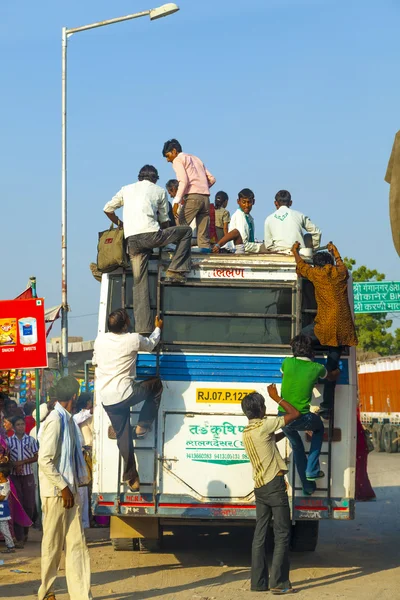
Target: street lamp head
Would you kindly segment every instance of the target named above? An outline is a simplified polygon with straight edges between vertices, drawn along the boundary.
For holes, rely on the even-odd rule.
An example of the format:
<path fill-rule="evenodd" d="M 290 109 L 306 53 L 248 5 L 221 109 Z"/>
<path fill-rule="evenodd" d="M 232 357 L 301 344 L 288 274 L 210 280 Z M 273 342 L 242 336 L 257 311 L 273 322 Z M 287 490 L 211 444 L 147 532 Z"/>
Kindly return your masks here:
<path fill-rule="evenodd" d="M 179 11 L 179 7 L 174 3 L 167 3 L 157 8 L 153 9 L 150 10 L 150 19 L 153 20 L 168 16 L 178 11 Z"/>

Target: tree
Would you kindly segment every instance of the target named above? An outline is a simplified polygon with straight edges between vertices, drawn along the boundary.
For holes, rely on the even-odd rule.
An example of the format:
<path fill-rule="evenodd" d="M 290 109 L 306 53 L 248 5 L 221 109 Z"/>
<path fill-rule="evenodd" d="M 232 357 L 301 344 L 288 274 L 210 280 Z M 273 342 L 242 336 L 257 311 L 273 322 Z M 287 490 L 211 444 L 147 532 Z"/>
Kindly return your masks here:
<path fill-rule="evenodd" d="M 365 351 L 376 352 L 382 356 L 386 356 L 400 353 L 400 329 L 396 329 L 393 334 L 390 330 L 393 324 L 393 320 L 387 317 L 387 313 L 377 313 L 375 314 L 359 314 L 355 315 L 355 322 L 359 343 L 359 348 Z M 385 274 L 369 269 L 365 266 L 361 266 L 355 269 L 356 263 L 354 259 L 345 257 L 344 261 L 347 267 L 352 272 L 353 282 L 374 281 L 381 281 L 385 279 Z"/>

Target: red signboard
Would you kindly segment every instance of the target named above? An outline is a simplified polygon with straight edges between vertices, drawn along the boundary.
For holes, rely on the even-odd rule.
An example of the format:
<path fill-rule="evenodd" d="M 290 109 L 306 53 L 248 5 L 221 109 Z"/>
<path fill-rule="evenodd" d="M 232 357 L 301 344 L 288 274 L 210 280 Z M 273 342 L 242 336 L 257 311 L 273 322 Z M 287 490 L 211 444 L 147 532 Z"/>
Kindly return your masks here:
<path fill-rule="evenodd" d="M 0 301 L 0 370 L 44 368 L 48 366 L 47 357 L 44 298 L 32 298 L 34 299 Z"/>

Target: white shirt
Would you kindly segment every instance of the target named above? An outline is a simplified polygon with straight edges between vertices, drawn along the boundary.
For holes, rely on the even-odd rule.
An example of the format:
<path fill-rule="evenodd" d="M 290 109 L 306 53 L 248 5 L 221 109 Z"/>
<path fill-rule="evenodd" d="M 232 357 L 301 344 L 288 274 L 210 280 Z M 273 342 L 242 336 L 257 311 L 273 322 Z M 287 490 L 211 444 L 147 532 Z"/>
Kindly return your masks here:
<path fill-rule="evenodd" d="M 103 405 L 107 406 L 120 403 L 131 395 L 133 391 L 133 384 L 136 378 L 136 364 L 138 351 L 144 351 L 151 352 L 160 340 L 161 330 L 157 327 L 154 332 L 147 338 L 135 333 L 114 334 L 110 332 L 98 335 L 94 345 L 93 364 L 97 366 L 95 371 L 96 379 L 96 396 Z"/>
<path fill-rule="evenodd" d="M 168 203 L 166 191 L 159 186 L 146 180 L 123 187 L 105 206 L 103 210 L 108 213 L 113 213 L 117 209 L 123 206 L 123 212 L 124 234 L 125 238 L 135 235 L 160 231 L 160 227 L 159 223 L 163 223 L 169 220 L 168 213 Z"/>
<path fill-rule="evenodd" d="M 238 230 L 242 238 L 245 249 L 245 252 L 249 252 L 256 253 L 260 252 L 261 247 L 261 243 L 251 242 L 249 240 L 250 234 L 250 230 L 247 221 L 245 213 L 239 208 L 232 216 L 229 225 L 229 232 L 235 229 Z M 248 215 L 253 223 L 253 229 L 254 227 L 254 220 L 252 216 Z"/>
<path fill-rule="evenodd" d="M 83 441 L 84 446 L 93 446 L 93 415 L 91 411 L 87 409 L 83 409 L 72 417 L 78 426 L 80 430 Z"/>
<path fill-rule="evenodd" d="M 315 249 L 320 246 L 321 234 L 321 230 L 315 225 L 311 221 L 308 217 L 297 211 L 285 206 L 281 206 L 280 208 L 266 218 L 264 229 L 264 243 L 267 249 L 279 251 L 290 250 L 295 242 L 299 241 L 302 247 L 304 247 L 303 229 L 312 235 L 312 244 Z"/>

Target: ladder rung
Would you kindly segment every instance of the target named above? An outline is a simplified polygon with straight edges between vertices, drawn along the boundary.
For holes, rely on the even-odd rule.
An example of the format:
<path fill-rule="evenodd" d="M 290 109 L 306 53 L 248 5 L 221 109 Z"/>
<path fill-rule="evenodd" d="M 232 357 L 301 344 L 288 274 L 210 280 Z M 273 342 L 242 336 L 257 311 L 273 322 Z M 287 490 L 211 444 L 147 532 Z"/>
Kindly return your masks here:
<path fill-rule="evenodd" d="M 328 492 L 328 488 L 317 488 L 316 487 L 315 492 L 319 491 L 317 492 Z M 295 491 L 303 491 L 303 488 L 301 487 L 294 487 Z"/>

